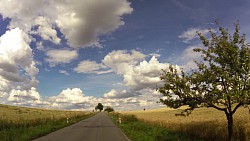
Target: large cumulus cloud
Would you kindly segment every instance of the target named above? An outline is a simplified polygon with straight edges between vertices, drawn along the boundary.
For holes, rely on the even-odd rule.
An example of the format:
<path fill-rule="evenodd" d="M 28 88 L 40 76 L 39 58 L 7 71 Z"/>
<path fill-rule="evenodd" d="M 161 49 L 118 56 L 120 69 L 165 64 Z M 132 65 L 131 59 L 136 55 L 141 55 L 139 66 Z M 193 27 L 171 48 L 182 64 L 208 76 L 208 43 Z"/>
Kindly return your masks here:
<path fill-rule="evenodd" d="M 56 44 L 60 43 L 61 39 L 57 35 L 57 28 L 61 31 L 66 39 L 69 45 L 72 47 L 100 46 L 99 40 L 99 36 L 113 31 L 123 24 L 122 17 L 125 14 L 129 14 L 134 10 L 130 7 L 130 3 L 125 0 L 85 0 L 81 1 L 77 0 L 52 0 L 48 1 L 40 0 L 26 0 L 21 2 L 17 0 L 5 1 L 7 0 L 0 0 L 0 5 L 4 5 L 0 10 L 1 15 L 5 18 L 10 18 L 11 20 L 9 27 L 10 29 L 13 28 L 18 27 L 24 30 L 33 34 L 39 35 L 45 40 L 51 41 Z"/>
<path fill-rule="evenodd" d="M 36 64 L 33 58 L 33 55 L 32 50 L 29 45 L 31 41 L 28 35 L 20 29 L 16 28 L 6 32 L 5 34 L 0 37 L 0 79 L 1 81 L 0 86 L 0 90 L 7 92 L 11 90 L 12 89 L 17 88 L 25 90 L 30 89 L 30 88 L 35 86 L 38 82 L 38 80 L 36 80 L 36 75 L 37 75 L 39 71 L 36 67 Z"/>
<path fill-rule="evenodd" d="M 125 85 L 129 87 L 131 91 L 137 91 L 142 90 L 148 88 L 152 89 L 156 89 L 156 85 L 161 83 L 160 82 L 159 75 L 162 71 L 162 69 L 168 69 L 169 65 L 168 63 L 160 63 L 156 57 L 152 56 L 149 60 L 150 61 L 146 61 L 146 57 L 151 57 L 140 52 L 133 50 L 132 51 L 118 50 L 119 51 L 114 51 L 108 54 L 104 57 L 103 64 L 111 68 L 114 72 L 123 76 L 123 80 Z"/>
<path fill-rule="evenodd" d="M 80 70 L 79 66 L 81 66 L 81 73 L 91 73 L 102 74 L 97 72 L 103 72 L 102 68 L 107 68 L 109 73 L 112 72 L 122 76 L 123 78 L 123 84 L 126 88 L 122 89 L 113 89 L 103 95 L 103 99 L 124 99 L 132 97 L 140 97 L 140 95 L 149 94 L 154 95 L 156 92 L 156 88 L 163 84 L 161 80 L 160 80 L 159 76 L 163 69 L 167 70 L 169 67 L 169 63 L 163 63 L 159 62 L 156 56 L 152 55 L 147 55 L 135 50 L 127 51 L 129 50 L 116 50 L 107 54 L 102 61 L 103 62 L 98 64 L 92 61 L 86 60 L 81 62 L 75 69 L 78 73 Z M 94 64 L 92 69 L 90 70 L 87 69 L 90 62 Z M 179 68 L 176 64 L 176 68 L 179 69 Z"/>
<path fill-rule="evenodd" d="M 51 97 L 47 100 L 49 103 L 48 105 L 44 105 L 46 108 L 46 106 L 50 106 L 50 108 L 60 109 L 75 110 L 93 110 L 98 103 L 102 103 L 105 106 L 110 106 L 114 108 L 116 110 L 137 110 L 145 108 L 157 108 L 162 106 L 161 104 L 157 103 L 156 103 L 159 99 L 159 94 L 155 94 L 154 90 L 146 89 L 142 91 L 145 94 L 141 95 L 135 95 L 132 97 L 125 97 L 121 96 L 122 94 L 119 96 L 114 97 L 112 94 L 108 93 L 104 97 L 98 98 L 91 96 L 86 96 L 82 90 L 78 88 L 68 88 L 63 90 L 62 90 L 59 95 Z M 114 90 L 110 91 L 114 93 L 118 93 L 120 92 L 118 91 Z M 124 95 L 127 91 L 121 91 Z"/>

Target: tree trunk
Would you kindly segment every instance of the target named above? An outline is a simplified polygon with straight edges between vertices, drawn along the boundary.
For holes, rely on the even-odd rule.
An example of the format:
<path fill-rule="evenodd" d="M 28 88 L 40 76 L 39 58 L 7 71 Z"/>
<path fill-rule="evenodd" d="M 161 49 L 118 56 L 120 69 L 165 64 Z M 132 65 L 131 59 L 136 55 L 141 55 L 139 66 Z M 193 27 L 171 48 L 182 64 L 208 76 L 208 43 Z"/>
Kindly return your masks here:
<path fill-rule="evenodd" d="M 228 140 L 231 141 L 232 140 L 233 126 L 233 117 L 232 113 L 228 113 L 227 115 L 228 127 Z"/>

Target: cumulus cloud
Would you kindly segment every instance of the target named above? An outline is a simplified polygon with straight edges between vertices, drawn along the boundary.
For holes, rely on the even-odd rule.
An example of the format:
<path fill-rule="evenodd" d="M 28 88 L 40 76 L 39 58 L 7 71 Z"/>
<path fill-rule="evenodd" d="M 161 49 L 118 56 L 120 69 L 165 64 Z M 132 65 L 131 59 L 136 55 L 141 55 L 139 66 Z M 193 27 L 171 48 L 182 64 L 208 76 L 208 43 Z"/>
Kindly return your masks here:
<path fill-rule="evenodd" d="M 78 73 L 91 73 L 100 74 L 109 73 L 113 71 L 109 69 L 110 70 L 107 70 L 107 66 L 106 66 L 101 63 L 97 63 L 96 61 L 84 60 L 85 61 L 81 61 L 76 68 L 73 69 Z"/>
<path fill-rule="evenodd" d="M 36 75 L 37 75 L 39 71 L 36 66 L 36 64 L 33 58 L 33 55 L 32 50 L 29 45 L 31 41 L 28 35 L 22 30 L 18 28 L 16 28 L 8 31 L 6 31 L 6 33 L 0 37 L 0 80 L 1 78 L 0 89 L 2 90 L 9 91 L 14 88 L 18 86 L 21 89 L 30 89 L 30 88 L 35 86 L 38 82 L 38 80 L 36 80 Z"/>
<path fill-rule="evenodd" d="M 150 60 L 146 62 L 145 58 L 148 56 L 140 52 L 133 50 L 131 52 L 124 50 L 117 50 L 119 51 L 114 51 L 105 56 L 103 62 L 106 66 L 110 67 L 115 72 L 118 74 L 123 75 L 125 85 L 128 86 L 131 90 L 136 91 L 141 90 L 146 88 L 150 88 L 155 89 L 156 85 L 160 83 L 159 75 L 162 71 L 162 69 L 168 69 L 169 65 L 168 63 L 160 63 L 156 57 L 152 56 Z"/>
<path fill-rule="evenodd" d="M 89 60 L 85 60 L 79 63 L 74 70 L 79 73 L 93 73 L 100 74 L 113 72 L 123 76 L 123 83 L 127 86 L 127 90 L 112 90 L 100 98 L 85 95 L 81 89 L 75 88 L 62 90 L 57 96 L 53 96 L 42 99 L 35 87 L 38 82 L 35 78 L 39 71 L 33 58 L 32 50 L 29 45 L 35 38 L 31 39 L 33 35 L 40 36 L 43 40 L 36 43 L 38 50 L 45 51 L 46 56 L 45 60 L 52 66 L 64 63 L 70 63 L 79 56 L 76 50 L 57 49 L 45 50 L 44 39 L 55 44 L 60 44 L 63 37 L 71 47 L 77 48 L 80 47 L 101 46 L 99 36 L 112 32 L 124 24 L 122 16 L 126 14 L 130 14 L 133 10 L 127 0 L 86 0 L 82 1 L 74 0 L 69 1 L 67 0 L 52 0 L 48 1 L 40 0 L 27 0 L 23 2 L 16 0 L 7 1 L 5 0 L 0 0 L 0 5 L 5 5 L 0 10 L 1 17 L 10 19 L 10 23 L 8 27 L 9 31 L 0 37 L 0 103 L 29 105 L 63 109 L 93 109 L 97 103 L 102 103 L 106 106 L 111 106 L 118 110 L 140 109 L 143 107 L 152 107 L 157 106 L 156 101 L 156 96 L 151 97 L 153 92 L 149 90 L 155 89 L 156 83 L 159 83 L 158 72 L 168 66 L 158 61 L 159 54 L 151 54 L 153 57 L 147 61 L 145 60 L 151 55 L 146 55 L 138 51 L 117 50 L 110 53 L 105 56 L 101 63 Z M 69 73 L 64 70 L 59 70 L 60 73 L 67 75 Z M 59 36 L 59 33 L 64 34 Z"/>
<path fill-rule="evenodd" d="M 70 62 L 78 57 L 78 54 L 76 50 L 67 50 L 53 49 L 55 50 L 50 50 L 46 52 L 46 55 L 49 57 L 45 59 L 48 63 L 49 62 L 51 66 L 54 66 L 58 64 L 66 63 L 70 63 Z"/>
<path fill-rule="evenodd" d="M 86 60 L 80 62 L 74 69 L 77 73 L 89 73 L 102 74 L 106 73 L 115 72 L 119 74 L 123 74 L 125 73 L 133 67 L 140 61 L 146 58 L 147 55 L 144 54 L 135 50 L 130 51 L 124 50 L 115 50 L 106 55 L 102 61 L 102 63 L 97 63 L 96 61 Z"/>
<path fill-rule="evenodd" d="M 91 104 L 95 103 L 92 101 L 96 101 L 96 98 L 92 96 L 85 96 L 82 90 L 78 88 L 71 88 L 73 89 L 68 88 L 66 89 L 61 91 L 61 92 L 59 95 L 50 97 L 48 98 L 48 102 L 50 102 L 50 104 L 53 108 L 66 109 L 83 109 L 85 110 L 90 108 L 93 109 L 93 108 Z"/>
<path fill-rule="evenodd" d="M 198 35 L 197 32 L 200 33 L 205 36 L 206 35 L 208 34 L 210 30 L 209 30 L 209 29 L 193 28 L 189 28 L 188 30 L 184 32 L 180 35 L 178 37 L 182 39 L 184 41 L 182 42 L 188 43 L 192 40 L 200 37 Z M 212 31 L 214 32 L 216 30 L 212 29 L 211 30 Z"/>
<path fill-rule="evenodd" d="M 37 91 L 36 88 L 32 87 L 31 88 L 31 89 L 27 91 L 25 89 L 24 91 L 18 90 L 15 89 L 11 90 L 10 94 L 7 100 L 10 101 L 15 101 L 19 102 L 23 101 L 23 102 L 27 101 L 31 101 L 33 102 L 35 100 L 40 100 L 40 95 Z"/>
<path fill-rule="evenodd" d="M 11 104 L 23 106 L 28 106 L 54 109 L 75 110 L 93 110 L 98 103 L 102 103 L 105 106 L 109 106 L 113 107 L 116 111 L 123 110 L 139 110 L 144 108 L 148 109 L 161 107 L 162 105 L 156 102 L 163 96 L 156 94 L 156 90 L 146 89 L 140 91 L 144 95 L 138 94 L 128 97 L 128 91 L 124 90 L 116 91 L 118 90 L 112 90 L 108 93 L 107 93 L 106 97 L 97 98 L 92 96 L 85 96 L 82 90 L 78 88 L 68 88 L 61 91 L 57 96 L 53 96 L 43 99 L 41 97 L 35 88 L 32 87 L 30 90 L 19 90 L 13 89 L 10 93 L 6 95 L 2 95 L 2 100 L 0 97 L 0 102 L 6 104 Z M 110 94 L 114 92 L 114 95 Z M 123 94 L 118 94 L 121 92 Z"/>
<path fill-rule="evenodd" d="M 84 95 L 81 89 L 77 88 L 72 88 L 74 89 L 67 88 L 66 90 L 62 90 L 62 91 L 58 96 L 50 97 L 50 100 L 55 102 L 62 103 L 79 103 L 83 102 L 84 96 Z"/>
<path fill-rule="evenodd" d="M 109 33 L 117 29 L 120 26 L 125 24 L 122 19 L 122 15 L 129 14 L 134 10 L 130 6 L 129 2 L 125 0 L 107 0 L 103 1 L 95 0 L 86 0 L 82 1 L 74 0 L 69 1 L 67 0 L 52 0 L 48 1 L 38 0 L 26 0 L 25 2 L 21 2 L 17 0 L 5 1 L 7 0 L 1 0 L 0 5 L 5 5 L 0 10 L 1 15 L 5 18 L 10 18 L 11 20 L 9 27 L 10 29 L 12 28 L 19 27 L 25 31 L 33 34 L 40 35 L 44 40 L 48 40 L 54 43 L 58 44 L 61 40 L 57 34 L 57 28 L 61 31 L 66 39 L 69 45 L 73 47 L 81 47 L 96 46 L 100 46 L 99 40 L 98 36 Z"/>
<path fill-rule="evenodd" d="M 66 75 L 70 75 L 69 74 L 67 71 L 63 70 L 59 70 L 59 73 Z"/>
<path fill-rule="evenodd" d="M 11 104 L 15 105 L 33 107 L 38 107 L 40 105 L 44 105 L 48 104 L 47 102 L 43 101 L 40 95 L 37 91 L 35 87 L 32 87 L 28 90 L 12 89 L 12 90 L 8 92 L 2 93 L 2 95 L 0 99 L 0 102 L 4 104 L 13 105 Z M 0 94 L 1 96 L 1 92 L 0 90 Z"/>
<path fill-rule="evenodd" d="M 140 95 L 140 93 L 136 92 L 129 91 L 125 90 L 115 90 L 113 89 L 109 92 L 104 94 L 103 97 L 106 98 L 118 98 L 118 99 L 122 98 L 126 98 L 138 95 Z"/>
<path fill-rule="evenodd" d="M 75 47 L 79 47 L 83 45 L 88 46 L 94 45 L 99 46 L 98 35 L 106 34 L 114 30 L 125 23 L 122 20 L 121 16 L 125 14 L 129 14 L 132 12 L 132 8 L 130 7 L 130 3 L 124 0 L 107 0 L 103 1 L 95 0 L 90 0 L 80 1 L 75 0 L 61 4 L 57 11 L 62 14 L 57 18 L 56 22 L 59 27 L 69 41 L 69 44 Z"/>
<path fill-rule="evenodd" d="M 201 59 L 201 53 L 197 52 L 194 52 L 193 49 L 198 48 L 203 48 L 203 45 L 199 44 L 197 45 L 195 45 L 187 47 L 182 53 L 181 57 L 179 58 L 178 59 L 178 63 L 179 61 L 181 65 L 182 63 L 181 67 L 186 71 L 190 70 L 191 69 L 196 69 L 197 67 L 196 63 L 193 61 L 200 61 Z"/>
<path fill-rule="evenodd" d="M 141 90 L 140 92 L 144 94 L 132 94 L 131 96 L 131 92 L 127 90 L 111 90 L 110 92 L 106 93 L 106 96 L 98 98 L 91 96 L 86 96 L 82 90 L 78 88 L 68 88 L 63 90 L 56 96 L 52 96 L 48 98 L 44 101 L 40 101 L 36 103 L 37 106 L 41 105 L 46 108 L 47 107 L 55 109 L 77 110 L 93 110 L 98 103 L 102 103 L 105 106 L 109 106 L 113 107 L 116 111 L 121 110 L 137 110 L 145 108 L 149 109 L 152 108 L 158 108 L 162 106 L 161 104 L 157 103 L 157 102 L 162 96 L 158 94 L 155 90 L 147 89 Z"/>
<path fill-rule="evenodd" d="M 145 108 L 148 109 L 163 107 L 163 105 L 156 102 L 162 97 L 162 96 L 158 94 L 155 93 L 158 93 L 154 90 L 150 89 L 144 89 L 139 92 L 143 94 L 137 95 L 135 95 L 131 97 L 127 97 L 121 98 L 120 97 L 114 98 L 116 97 L 110 98 L 106 98 L 98 99 L 103 101 L 105 106 L 109 106 L 114 107 L 115 110 L 141 110 Z"/>
<path fill-rule="evenodd" d="M 56 44 L 58 44 L 62 41 L 61 40 L 57 35 L 57 32 L 54 28 L 53 30 L 52 22 L 51 24 L 49 20 L 44 17 L 40 16 L 35 19 L 35 23 L 33 24 L 38 25 L 37 29 L 32 31 L 31 33 L 36 35 L 40 35 L 44 40 L 47 40 L 52 42 Z"/>
<path fill-rule="evenodd" d="M 144 59 L 145 59 L 146 55 L 142 53 L 135 50 L 133 50 L 130 52 L 126 50 L 116 50 L 118 51 L 113 51 L 105 56 L 103 60 L 103 63 L 107 66 L 112 69 L 119 74 L 123 74 L 125 73 L 140 61 Z"/>
<path fill-rule="evenodd" d="M 102 98 L 98 98 L 91 96 L 85 96 L 82 90 L 78 88 L 68 88 L 62 91 L 56 96 L 48 97 L 42 100 L 38 93 L 37 93 L 36 97 L 33 96 L 36 91 L 31 89 L 24 90 L 14 89 L 10 89 L 9 93 L 0 93 L 0 96 L 5 98 L 10 103 L 14 104 L 18 103 L 22 100 L 22 105 L 31 105 L 39 107 L 48 108 L 72 110 L 93 110 L 97 103 L 102 103 L 106 106 L 111 106 L 117 110 L 128 110 L 135 109 L 152 108 L 159 107 L 161 104 L 156 103 L 162 96 L 155 91 L 156 84 L 162 84 L 159 78 L 159 74 L 161 71 L 161 69 L 168 69 L 168 63 L 160 63 L 156 57 L 150 55 L 146 55 L 140 52 L 134 50 L 130 51 L 124 50 L 117 50 L 119 51 L 114 51 L 106 55 L 103 60 L 101 64 L 94 61 L 86 60 L 80 63 L 83 68 L 78 70 L 79 72 L 82 71 L 81 73 L 99 73 L 104 70 L 108 70 L 123 76 L 123 84 L 128 88 L 117 90 L 113 89 L 109 92 L 105 93 Z M 0 81 L 0 89 L 5 89 L 4 85 L 8 85 L 9 80 L 6 80 L 2 75 L 0 78 L 5 81 Z M 16 73 L 16 68 L 8 65 L 4 65 L 6 70 L 8 70 L 13 73 Z M 60 73 L 66 74 L 67 72 L 63 70 L 60 70 Z M 147 61 L 146 62 L 147 57 L 152 57 Z M 35 99 L 41 99 L 39 100 L 33 100 Z"/>
<path fill-rule="evenodd" d="M 141 90 L 146 88 L 150 88 L 155 89 L 157 84 L 159 85 L 160 82 L 159 75 L 162 71 L 162 69 L 168 70 L 169 64 L 167 63 L 160 63 L 157 59 L 157 58 L 153 56 L 148 62 L 144 60 L 145 61 L 140 62 L 139 65 L 136 66 L 132 68 L 124 74 L 124 79 L 125 85 L 129 86 L 131 89 L 136 90 Z"/>
<path fill-rule="evenodd" d="M 159 78 L 160 73 L 162 73 L 162 69 L 168 70 L 166 69 L 170 68 L 168 63 L 160 63 L 157 58 L 153 56 L 147 61 L 145 60 L 148 55 L 145 55 L 137 51 L 132 51 L 132 52 L 121 50 L 118 51 L 114 51 L 110 53 L 106 56 L 104 58 L 103 63 L 111 68 L 114 72 L 123 76 L 123 81 L 125 86 L 127 86 L 128 90 L 117 90 L 113 89 L 109 92 L 104 94 L 103 98 L 114 99 L 121 99 L 125 100 L 127 98 L 136 98 L 139 102 L 136 104 L 140 103 L 139 106 L 142 105 L 146 106 L 146 103 L 154 105 L 155 104 L 151 104 L 157 101 L 155 100 L 161 96 L 161 95 L 155 91 L 158 86 L 162 85 L 162 81 Z M 144 99 L 143 97 L 145 94 L 150 95 L 150 93 L 152 97 L 155 97 L 153 101 L 149 100 L 152 98 L 147 97 L 150 99 Z M 175 67 L 180 70 L 180 67 L 176 65 Z"/>

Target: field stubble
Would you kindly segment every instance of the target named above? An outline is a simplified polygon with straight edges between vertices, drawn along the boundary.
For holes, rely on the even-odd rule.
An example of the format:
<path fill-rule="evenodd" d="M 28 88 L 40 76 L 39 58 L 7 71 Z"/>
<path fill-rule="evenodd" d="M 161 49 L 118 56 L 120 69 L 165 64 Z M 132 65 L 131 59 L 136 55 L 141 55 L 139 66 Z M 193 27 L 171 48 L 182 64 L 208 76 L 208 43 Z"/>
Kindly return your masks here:
<path fill-rule="evenodd" d="M 227 122 L 225 114 L 222 112 L 212 108 L 203 108 L 195 109 L 190 115 L 186 117 L 180 116 L 175 116 L 175 113 L 179 113 L 183 109 L 177 109 L 161 108 L 163 109 L 140 111 L 130 111 L 122 112 L 122 114 L 132 114 L 137 116 L 141 120 L 147 123 L 155 125 L 159 125 L 166 128 L 183 133 L 186 133 L 190 135 L 194 136 L 194 139 L 210 140 L 227 140 Z M 239 108 L 234 115 L 234 131 L 233 135 L 235 140 L 239 140 L 244 141 L 250 140 L 250 115 L 247 108 Z"/>

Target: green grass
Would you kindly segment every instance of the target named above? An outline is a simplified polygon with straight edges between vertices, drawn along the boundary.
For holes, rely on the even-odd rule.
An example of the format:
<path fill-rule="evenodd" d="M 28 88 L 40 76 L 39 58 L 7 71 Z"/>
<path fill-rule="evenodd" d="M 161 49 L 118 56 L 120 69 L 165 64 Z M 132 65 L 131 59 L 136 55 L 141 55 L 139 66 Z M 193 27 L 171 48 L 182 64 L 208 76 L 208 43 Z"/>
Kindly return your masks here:
<path fill-rule="evenodd" d="M 121 128 L 124 133 L 133 141 L 179 141 L 177 140 L 186 141 L 190 141 L 197 140 L 199 139 L 191 138 L 190 136 L 166 129 L 166 128 L 156 125 L 147 124 L 141 120 L 139 120 L 133 115 L 123 115 L 115 113 L 113 113 L 109 115 L 111 118 L 118 127 Z M 119 124 L 118 119 L 120 117 L 121 117 L 123 122 L 121 123 L 123 124 Z"/>
<path fill-rule="evenodd" d="M 16 107 L 12 106 L 0 105 L 0 140 L 3 141 L 25 141 L 34 139 L 42 136 L 57 130 L 61 128 L 65 127 L 82 120 L 87 118 L 93 116 L 93 113 L 68 111 L 50 110 L 39 109 L 29 108 Z M 68 123 L 67 122 L 67 117 L 69 118 Z"/>

